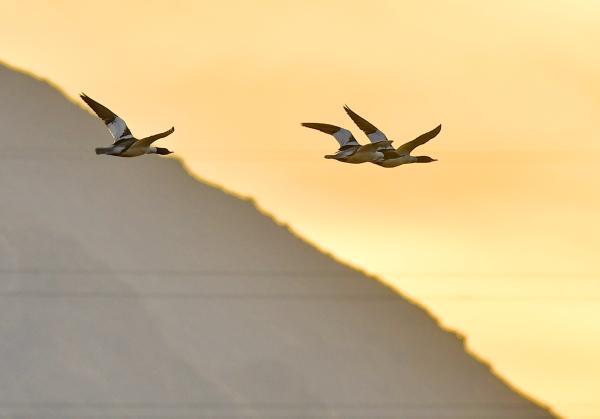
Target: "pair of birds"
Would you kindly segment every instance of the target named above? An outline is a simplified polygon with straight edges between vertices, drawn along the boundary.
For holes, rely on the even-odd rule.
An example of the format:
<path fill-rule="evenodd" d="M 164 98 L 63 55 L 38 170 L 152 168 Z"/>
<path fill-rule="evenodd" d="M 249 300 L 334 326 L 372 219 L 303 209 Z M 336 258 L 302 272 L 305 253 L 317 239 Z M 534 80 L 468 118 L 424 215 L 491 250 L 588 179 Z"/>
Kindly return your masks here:
<path fill-rule="evenodd" d="M 438 161 L 428 156 L 412 156 L 411 152 L 417 147 L 424 144 L 439 134 L 441 130 L 441 125 L 426 133 L 394 149 L 385 134 L 369 122 L 351 110 L 348 106 L 344 106 L 345 111 L 356 124 L 367 136 L 371 143 L 364 145 L 360 145 L 349 130 L 333 125 L 321 123 L 302 123 L 303 126 L 321 131 L 332 135 L 340 145 L 338 152 L 332 155 L 326 155 L 325 158 L 337 160 L 343 162 L 357 164 L 369 162 L 388 168 L 411 163 L 425 163 Z M 173 152 L 165 148 L 151 146 L 156 140 L 166 137 L 174 132 L 174 127 L 164 132 L 140 139 L 134 137 L 124 120 L 106 107 L 82 93 L 80 97 L 104 122 L 114 139 L 112 146 L 96 148 L 96 154 L 103 154 L 122 157 L 134 157 L 149 154 L 169 155 Z"/>
<path fill-rule="evenodd" d="M 395 149 L 384 133 L 365 119 L 354 112 L 347 106 L 343 106 L 346 112 L 354 122 L 369 138 L 370 144 L 362 145 L 356 140 L 351 131 L 334 125 L 322 123 L 301 123 L 303 127 L 311 128 L 331 135 L 336 139 L 340 146 L 339 150 L 334 155 L 325 155 L 326 159 L 334 159 L 341 162 L 357 164 L 369 162 L 388 168 L 411 163 L 429 163 L 437 160 L 427 156 L 412 156 L 411 152 L 417 147 L 424 144 L 438 135 L 441 130 L 441 125 L 425 133 Z"/>

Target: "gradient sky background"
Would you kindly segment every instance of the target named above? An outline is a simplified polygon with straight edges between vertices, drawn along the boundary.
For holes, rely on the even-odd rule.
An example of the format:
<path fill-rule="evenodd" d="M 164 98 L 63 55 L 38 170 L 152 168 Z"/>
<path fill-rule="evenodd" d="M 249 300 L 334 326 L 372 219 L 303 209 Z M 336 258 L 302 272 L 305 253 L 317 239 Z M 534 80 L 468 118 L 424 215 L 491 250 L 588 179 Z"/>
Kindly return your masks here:
<path fill-rule="evenodd" d="M 104 103 L 127 120 L 135 134 L 142 136 L 176 125 L 176 133 L 161 143 L 175 150 L 192 173 L 241 194 L 255 197 L 259 205 L 312 241 L 343 260 L 384 277 L 386 281 L 424 304 L 447 326 L 466 334 L 469 349 L 490 362 L 496 371 L 529 394 L 571 418 L 600 417 L 600 362 L 600 280 L 599 251 L 600 129 L 597 122 L 600 111 L 600 1 L 260 1 L 59 1 L 2 2 L 2 60 L 52 81 L 74 99 L 81 90 Z M 439 159 L 437 163 L 385 169 L 372 165 L 352 166 L 322 159 L 337 148 L 331 137 L 300 127 L 302 121 L 327 122 L 349 127 L 361 141 L 367 140 L 341 109 L 345 102 L 399 143 L 443 123 L 441 135 L 418 151 Z"/>

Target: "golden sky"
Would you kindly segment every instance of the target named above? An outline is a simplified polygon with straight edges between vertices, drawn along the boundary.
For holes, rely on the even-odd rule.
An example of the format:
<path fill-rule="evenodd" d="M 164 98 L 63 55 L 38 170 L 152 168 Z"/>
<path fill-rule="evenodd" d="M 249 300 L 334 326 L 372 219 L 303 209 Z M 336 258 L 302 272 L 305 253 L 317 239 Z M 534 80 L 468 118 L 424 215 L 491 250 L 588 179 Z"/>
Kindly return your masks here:
<path fill-rule="evenodd" d="M 600 110 L 600 1 L 443 1 L 103 1 L 60 1 L 1 2 L 2 60 L 53 81 L 74 98 L 82 90 L 125 117 L 135 134 L 144 135 L 176 125 L 176 134 L 165 140 L 193 173 L 242 194 L 255 197 L 260 206 L 339 258 L 383 276 L 388 282 L 422 302 L 448 326 L 465 333 L 470 350 L 490 361 L 497 371 L 521 389 L 571 418 L 600 416 L 597 394 L 600 387 L 600 281 L 599 250 L 600 130 L 596 123 Z M 418 151 L 439 159 L 436 163 L 385 169 L 372 165 L 346 165 L 321 158 L 337 148 L 331 137 L 300 127 L 302 121 L 327 122 L 351 128 L 360 142 L 367 140 L 341 109 L 345 102 L 399 143 L 443 123 L 442 134 Z"/>

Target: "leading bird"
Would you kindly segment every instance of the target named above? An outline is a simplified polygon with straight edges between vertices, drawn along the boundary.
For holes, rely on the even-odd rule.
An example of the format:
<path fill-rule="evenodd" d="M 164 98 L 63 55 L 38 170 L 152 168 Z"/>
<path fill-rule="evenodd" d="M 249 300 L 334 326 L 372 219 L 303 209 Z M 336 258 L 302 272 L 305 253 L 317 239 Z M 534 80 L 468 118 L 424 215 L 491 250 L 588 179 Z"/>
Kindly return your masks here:
<path fill-rule="evenodd" d="M 174 127 L 164 132 L 140 139 L 136 139 L 132 134 L 125 121 L 109 109 L 82 93 L 80 97 L 104 122 L 114 139 L 114 143 L 109 147 L 95 148 L 96 154 L 104 154 L 122 157 L 134 157 L 146 154 L 152 154 L 167 155 L 173 153 L 166 148 L 153 147 L 152 143 L 157 140 L 166 137 L 174 132 Z"/>

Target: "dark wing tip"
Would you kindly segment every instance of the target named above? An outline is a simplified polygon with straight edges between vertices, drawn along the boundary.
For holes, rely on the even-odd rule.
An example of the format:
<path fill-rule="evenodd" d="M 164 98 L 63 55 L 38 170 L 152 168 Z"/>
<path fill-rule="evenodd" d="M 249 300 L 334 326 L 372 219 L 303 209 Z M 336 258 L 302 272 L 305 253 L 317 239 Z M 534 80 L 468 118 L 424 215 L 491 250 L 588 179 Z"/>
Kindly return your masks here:
<path fill-rule="evenodd" d="M 344 105 L 344 109 L 350 118 L 357 123 L 358 123 L 358 121 L 369 123 L 364 118 L 359 115 L 354 111 L 347 105 Z"/>
<path fill-rule="evenodd" d="M 303 122 L 302 121 L 301 126 L 314 129 L 318 129 L 325 124 L 320 123 L 308 122 Z"/>
<path fill-rule="evenodd" d="M 82 92 L 81 94 L 80 92 L 80 98 L 87 104 L 91 107 L 93 108 L 93 104 L 95 101 L 89 97 L 89 96 Z"/>
<path fill-rule="evenodd" d="M 333 135 L 334 134 L 341 130 L 342 128 L 334 125 L 322 123 L 308 123 L 304 122 L 300 124 L 305 127 L 313 129 L 329 134 Z"/>
<path fill-rule="evenodd" d="M 317 129 L 314 124 L 315 123 L 311 123 L 303 122 L 302 121 L 301 126 L 304 127 L 313 129 Z"/>

